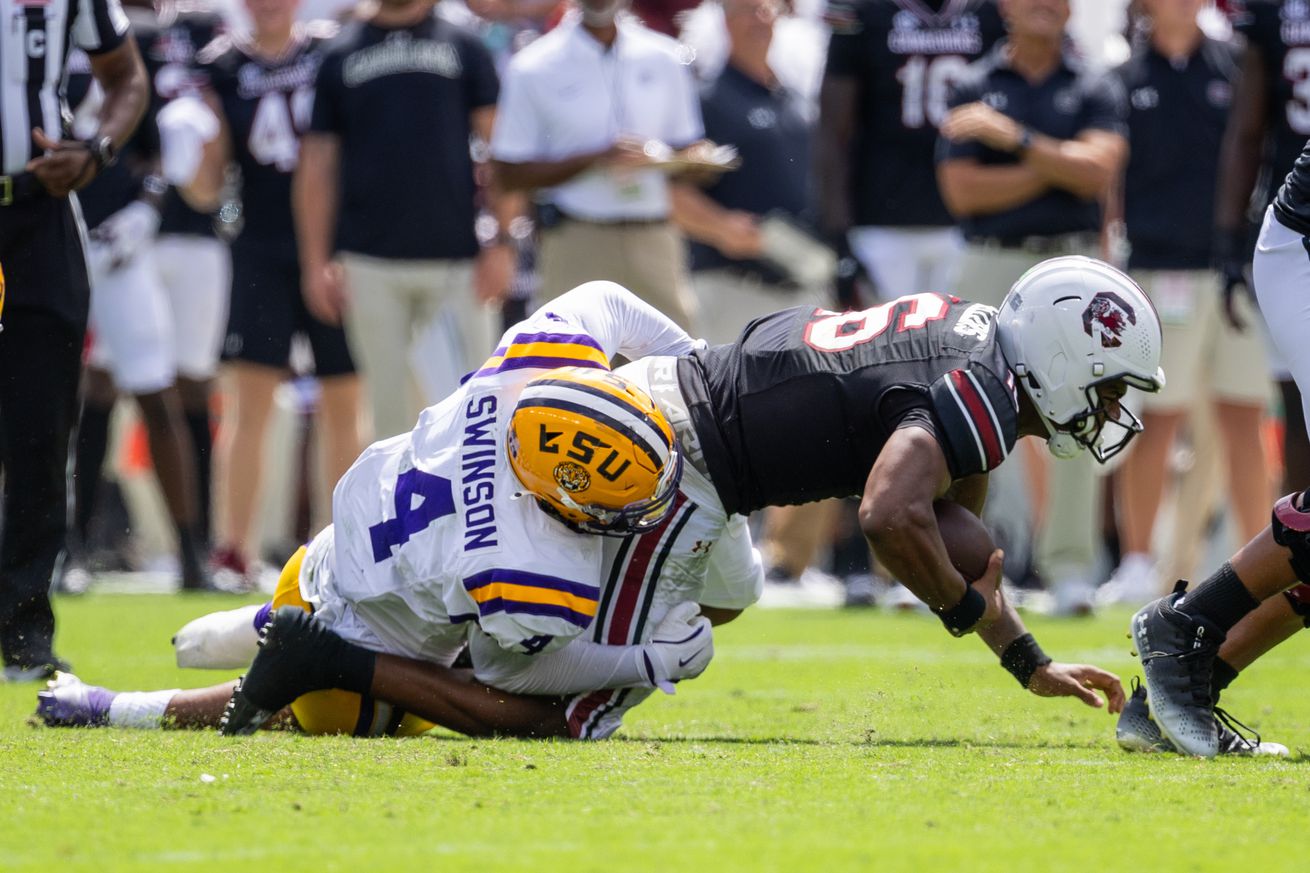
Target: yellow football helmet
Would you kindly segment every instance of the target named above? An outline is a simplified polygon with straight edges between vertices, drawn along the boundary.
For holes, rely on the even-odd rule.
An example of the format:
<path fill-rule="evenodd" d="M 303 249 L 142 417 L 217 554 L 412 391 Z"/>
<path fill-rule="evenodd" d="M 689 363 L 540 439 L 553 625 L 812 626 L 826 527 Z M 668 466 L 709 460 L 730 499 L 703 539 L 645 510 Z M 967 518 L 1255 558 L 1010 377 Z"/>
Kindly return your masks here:
<path fill-rule="evenodd" d="M 620 536 L 647 531 L 661 524 L 672 510 L 683 463 L 671 425 L 644 390 L 607 370 L 564 366 L 531 380 L 523 391 L 510 420 L 508 436 L 509 463 L 526 491 L 536 497 L 541 507 L 578 531 Z"/>

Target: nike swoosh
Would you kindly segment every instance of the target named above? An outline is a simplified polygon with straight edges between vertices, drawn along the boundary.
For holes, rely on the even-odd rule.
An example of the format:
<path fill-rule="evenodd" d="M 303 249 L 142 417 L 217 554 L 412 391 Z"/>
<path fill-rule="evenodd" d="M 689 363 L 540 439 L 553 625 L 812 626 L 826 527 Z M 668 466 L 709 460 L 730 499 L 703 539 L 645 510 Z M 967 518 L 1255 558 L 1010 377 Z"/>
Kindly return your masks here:
<path fill-rule="evenodd" d="M 706 650 L 702 647 L 690 656 L 684 659 L 679 659 L 678 666 L 681 668 L 685 667 L 693 660 Z"/>

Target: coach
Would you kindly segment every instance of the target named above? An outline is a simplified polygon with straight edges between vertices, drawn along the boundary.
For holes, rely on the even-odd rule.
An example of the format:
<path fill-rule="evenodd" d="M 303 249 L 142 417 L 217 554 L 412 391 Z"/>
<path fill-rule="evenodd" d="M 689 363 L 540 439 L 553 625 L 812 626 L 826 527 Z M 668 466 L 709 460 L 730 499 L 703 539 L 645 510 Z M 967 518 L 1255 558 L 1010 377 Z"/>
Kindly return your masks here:
<path fill-rule="evenodd" d="M 940 128 L 938 177 L 944 202 L 960 222 L 967 243 L 963 267 L 973 300 L 996 305 L 1028 268 L 1051 256 L 1096 253 L 1102 216 L 1100 202 L 1119 173 L 1127 154 L 1126 108 L 1120 83 L 1111 76 L 1091 73 L 1064 49 L 1070 11 L 1069 0 L 1000 0 L 1008 38 L 962 74 L 948 101 L 950 109 Z M 1053 509 L 1038 542 L 1037 564 L 1053 588 L 1059 612 L 1086 613 L 1095 584 L 1095 485 L 1090 457 L 1055 463 L 1047 499 Z M 1042 456 L 1033 454 L 1030 465 L 1036 473 Z"/>
<path fill-rule="evenodd" d="M 41 4 L 16 5 L 0 36 L 0 53 L 7 69 L 0 90 L 0 257 L 7 279 L 8 304 L 0 344 L 0 460 L 5 472 L 4 528 L 0 546 L 0 640 L 7 681 L 42 679 L 64 665 L 52 654 L 54 620 L 48 595 L 51 575 L 66 532 L 66 466 L 70 433 L 76 419 L 78 378 L 89 300 L 89 286 L 82 244 L 83 230 L 74 191 L 84 186 L 111 161 L 135 127 L 148 103 L 147 76 L 118 0 L 50 0 Z M 69 47 L 66 38 L 90 54 L 93 73 L 105 93 L 96 134 L 84 141 L 60 139 L 62 105 L 59 91 Z"/>

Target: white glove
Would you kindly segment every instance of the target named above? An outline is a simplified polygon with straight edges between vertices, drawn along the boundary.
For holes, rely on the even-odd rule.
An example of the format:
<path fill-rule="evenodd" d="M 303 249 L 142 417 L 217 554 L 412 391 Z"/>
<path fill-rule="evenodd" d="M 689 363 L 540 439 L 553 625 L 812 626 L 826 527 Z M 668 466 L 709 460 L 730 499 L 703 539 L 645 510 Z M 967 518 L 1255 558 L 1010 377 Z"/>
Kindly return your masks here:
<path fill-rule="evenodd" d="M 674 694 L 674 683 L 699 676 L 707 667 L 713 656 L 714 649 L 710 620 L 699 614 L 699 605 L 693 602 L 683 602 L 672 608 L 657 627 L 650 642 L 641 647 L 646 671 L 651 685 L 669 694 Z"/>
<path fill-rule="evenodd" d="M 157 116 L 161 153 L 161 173 L 171 184 L 185 185 L 193 180 L 201 162 L 204 145 L 216 138 L 220 130 L 220 123 L 210 107 L 202 100 L 194 96 L 184 96 L 171 101 L 160 110 Z"/>
<path fill-rule="evenodd" d="M 261 609 L 261 605 L 249 605 L 235 609 L 204 615 L 183 626 L 173 638 L 177 665 L 184 668 L 219 669 L 242 669 L 249 666 L 258 652 L 258 634 L 253 621 Z"/>
<path fill-rule="evenodd" d="M 136 200 L 107 218 L 91 231 L 90 238 L 105 248 L 106 270 L 112 271 L 120 268 L 131 260 L 145 243 L 154 237 L 159 228 L 160 216 L 156 209 L 143 201 Z"/>

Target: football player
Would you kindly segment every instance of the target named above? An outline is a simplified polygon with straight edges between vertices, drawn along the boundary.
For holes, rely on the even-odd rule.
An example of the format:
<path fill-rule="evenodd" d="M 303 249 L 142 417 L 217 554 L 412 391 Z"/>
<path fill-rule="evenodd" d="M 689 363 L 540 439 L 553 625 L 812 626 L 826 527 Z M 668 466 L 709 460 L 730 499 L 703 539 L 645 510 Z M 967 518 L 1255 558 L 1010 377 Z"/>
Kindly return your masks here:
<path fill-rule="evenodd" d="M 1151 723 L 1144 722 L 1147 700 L 1135 701 L 1133 723 L 1121 725 L 1120 736 L 1127 732 L 1149 742 L 1152 723 L 1168 747 L 1185 754 L 1209 757 L 1232 750 L 1231 736 L 1217 716 L 1216 697 L 1249 664 L 1310 622 L 1310 503 L 1305 492 L 1286 495 L 1275 504 L 1270 525 L 1190 593 L 1182 582 L 1174 593 L 1147 605 L 1132 618 L 1131 630 L 1144 670 Z M 1310 318 L 1304 304 L 1304 292 L 1310 278 L 1310 147 L 1307 143 L 1265 214 L 1253 263 L 1254 290 L 1274 342 L 1304 396 L 1310 385 L 1310 354 L 1304 341 Z M 1257 740 L 1246 744 L 1257 753 L 1272 751 Z M 1310 14 L 1302 19 L 1310 29 Z"/>
<path fill-rule="evenodd" d="M 1128 387 L 1157 391 L 1165 379 L 1159 368 L 1160 324 L 1143 293 L 1125 275 L 1089 258 L 1057 258 L 1032 269 L 1011 291 L 1000 310 L 933 293 L 912 295 L 860 313 L 793 308 L 750 323 L 738 343 L 675 357 L 648 357 L 620 371 L 648 394 L 676 434 L 685 474 L 667 524 L 619 543 L 589 634 L 595 641 L 622 642 L 607 632 L 658 592 L 636 587 L 656 563 L 699 552 L 703 542 L 679 540 L 682 529 L 704 508 L 711 552 L 722 546 L 727 513 L 862 493 L 861 522 L 875 551 L 936 613 L 955 636 L 976 631 L 1024 687 L 1041 696 L 1075 696 L 1087 704 L 1119 710 L 1125 697 L 1116 677 L 1091 665 L 1054 663 L 1042 651 L 1000 591 L 1001 553 L 994 553 L 984 576 L 971 585 L 953 569 L 936 526 L 932 501 L 947 496 L 977 513 L 986 491 L 986 473 L 1004 460 L 1019 435 L 1041 436 L 1062 457 L 1088 450 L 1100 461 L 1122 451 L 1141 425 L 1119 402 Z M 398 703 L 421 715 L 438 714 L 423 707 L 443 697 L 403 665 L 331 633 L 301 610 L 281 609 L 266 627 L 264 644 L 229 707 L 226 731 L 243 734 L 307 691 L 335 687 Z M 559 478 L 560 461 L 554 429 L 526 418 L 527 432 L 511 430 L 510 447 L 518 480 L 527 491 L 582 528 L 594 531 L 607 515 L 577 502 Z M 495 730 L 585 736 L 593 724 L 623 710 L 635 694 L 606 689 L 520 723 L 498 722 Z M 493 648 L 475 634 L 469 645 L 479 677 L 511 692 L 548 693 L 538 677 L 517 680 L 502 660 L 527 657 L 535 642 Z M 689 578 L 683 589 L 716 621 L 730 620 L 744 606 Z M 523 412 L 542 399 L 565 405 L 555 374 L 529 382 L 520 399 Z M 299 586 L 313 602 L 315 546 L 311 546 Z M 561 670 L 581 663 L 571 645 L 554 654 Z M 343 573 L 342 548 L 338 540 L 335 573 Z M 539 669 L 553 656 L 534 656 Z M 348 622 L 336 628 L 358 635 Z"/>

